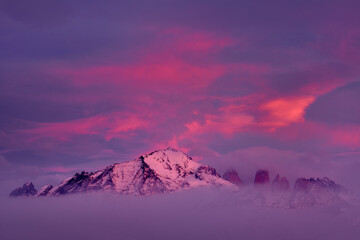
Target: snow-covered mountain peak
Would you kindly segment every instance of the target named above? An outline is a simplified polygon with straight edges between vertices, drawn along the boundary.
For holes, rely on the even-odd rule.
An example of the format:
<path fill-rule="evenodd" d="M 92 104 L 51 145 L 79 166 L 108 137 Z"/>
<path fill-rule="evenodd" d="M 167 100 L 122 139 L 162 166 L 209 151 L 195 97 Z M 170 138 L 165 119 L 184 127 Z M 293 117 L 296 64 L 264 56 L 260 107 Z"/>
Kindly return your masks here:
<path fill-rule="evenodd" d="M 141 156 L 135 160 L 111 165 L 102 170 L 97 171 L 93 173 L 85 172 L 77 173 L 72 177 L 65 180 L 55 187 L 45 185 L 37 196 L 56 196 L 71 193 L 95 191 L 112 191 L 126 194 L 141 195 L 151 195 L 153 194 L 177 191 L 183 189 L 201 186 L 220 186 L 232 188 L 236 186 L 221 178 L 214 168 L 206 165 L 202 165 L 194 161 L 183 152 L 170 148 L 159 150 Z"/>
<path fill-rule="evenodd" d="M 153 170 L 158 174 L 172 178 L 180 176 L 184 177 L 192 172 L 196 172 L 194 171 L 202 165 L 192 160 L 189 156 L 182 152 L 169 147 L 164 150 L 158 150 L 148 154 L 142 155 L 139 159 L 145 163 Z M 170 174 L 172 176 L 167 176 Z"/>

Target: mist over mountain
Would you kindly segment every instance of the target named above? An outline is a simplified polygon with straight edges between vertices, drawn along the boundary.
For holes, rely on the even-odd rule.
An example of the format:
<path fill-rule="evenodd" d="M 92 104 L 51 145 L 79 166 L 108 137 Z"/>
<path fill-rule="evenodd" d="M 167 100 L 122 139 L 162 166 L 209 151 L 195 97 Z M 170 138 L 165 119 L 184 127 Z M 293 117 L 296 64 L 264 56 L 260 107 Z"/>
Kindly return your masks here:
<path fill-rule="evenodd" d="M 216 188 L 195 188 L 185 191 L 142 197 L 98 192 L 46 198 L 0 198 L 0 236 L 1 240 L 20 239 L 28 239 L 47 240 L 51 234 L 51 239 L 58 240 L 68 239 L 72 240 L 79 239 L 93 240 L 98 239 L 156 239 L 163 240 L 170 239 L 179 240 L 184 238 L 217 240 L 226 239 L 243 239 L 262 240 L 268 238 L 282 240 L 315 240 L 322 239 L 337 240 L 342 239 L 357 240 L 360 235 L 360 211 L 359 200 L 351 203 L 337 202 L 319 207 L 288 209 L 264 206 L 258 202 L 270 200 L 262 198 L 263 193 L 246 187 L 242 191 L 234 192 Z"/>

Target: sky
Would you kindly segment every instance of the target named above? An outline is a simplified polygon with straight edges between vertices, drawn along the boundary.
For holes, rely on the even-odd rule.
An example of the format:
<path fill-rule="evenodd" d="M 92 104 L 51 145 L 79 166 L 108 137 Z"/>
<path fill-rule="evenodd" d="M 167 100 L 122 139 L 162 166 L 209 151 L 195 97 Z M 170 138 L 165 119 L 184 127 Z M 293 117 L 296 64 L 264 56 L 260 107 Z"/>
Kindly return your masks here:
<path fill-rule="evenodd" d="M 292 179 L 302 176 L 329 177 L 350 187 L 359 187 L 360 153 L 360 29 L 359 1 L 276 1 L 156 0 L 152 1 L 36 0 L 0 0 L 0 182 L 12 188 L 28 180 L 39 184 L 56 183 L 77 171 L 99 169 L 113 163 L 131 160 L 145 153 L 170 146 L 186 152 L 197 161 L 215 166 L 221 173 L 230 168 L 236 169 L 245 183 L 252 181 L 256 168 L 269 168 L 271 178 L 280 173 Z"/>

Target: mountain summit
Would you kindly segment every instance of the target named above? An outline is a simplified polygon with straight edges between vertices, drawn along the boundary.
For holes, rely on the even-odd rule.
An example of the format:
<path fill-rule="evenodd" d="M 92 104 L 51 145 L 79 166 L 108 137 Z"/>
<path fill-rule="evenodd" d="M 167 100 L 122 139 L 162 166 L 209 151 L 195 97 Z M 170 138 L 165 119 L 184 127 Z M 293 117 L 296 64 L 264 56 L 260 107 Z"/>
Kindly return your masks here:
<path fill-rule="evenodd" d="M 206 165 L 202 165 L 194 161 L 183 152 L 170 148 L 166 148 L 168 149 L 155 151 L 141 156 L 137 159 L 127 162 L 114 164 L 94 173 L 85 172 L 77 173 L 72 177 L 65 180 L 59 185 L 54 187 L 44 187 L 39 196 L 54 196 L 80 192 L 88 192 L 101 190 L 108 191 L 112 191 L 126 194 L 141 195 L 152 195 L 158 193 L 162 193 L 171 192 L 183 189 L 201 186 L 225 186 L 234 187 L 233 184 L 221 178 L 214 168 Z"/>

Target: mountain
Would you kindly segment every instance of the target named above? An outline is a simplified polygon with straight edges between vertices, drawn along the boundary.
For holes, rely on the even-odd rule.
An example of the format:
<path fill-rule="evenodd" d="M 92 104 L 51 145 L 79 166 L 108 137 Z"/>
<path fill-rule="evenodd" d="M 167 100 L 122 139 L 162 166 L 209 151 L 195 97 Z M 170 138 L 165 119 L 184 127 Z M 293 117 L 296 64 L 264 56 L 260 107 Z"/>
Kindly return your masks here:
<path fill-rule="evenodd" d="M 325 177 L 321 179 L 320 178 L 314 179 L 316 178 L 307 178 L 309 179 L 303 178 L 298 178 L 295 183 L 294 188 L 294 190 L 299 191 L 308 192 L 312 192 L 317 191 L 315 192 L 324 191 L 332 191 L 339 192 L 344 190 L 344 188 L 330 179 L 326 177 Z"/>
<path fill-rule="evenodd" d="M 254 184 L 258 185 L 262 185 L 269 184 L 270 182 L 269 174 L 267 170 L 263 170 L 261 169 L 257 171 L 255 176 L 254 183 Z"/>
<path fill-rule="evenodd" d="M 277 175 L 274 180 L 273 179 L 272 186 L 273 190 L 286 191 L 288 191 L 290 188 L 290 184 L 286 177 L 280 177 L 280 176 L 278 173 Z"/>
<path fill-rule="evenodd" d="M 117 163 L 95 172 L 80 172 L 62 182 L 58 186 L 47 185 L 37 191 L 32 183 L 27 183 L 11 192 L 9 196 L 35 196 L 39 197 L 46 196 L 57 196 L 77 193 L 81 193 L 98 191 L 115 192 L 125 194 L 149 196 L 155 194 L 173 192 L 185 189 L 195 188 L 201 186 L 209 186 L 224 187 L 233 190 L 237 190 L 237 196 L 244 200 L 262 204 L 266 206 L 286 208 L 302 208 L 323 205 L 345 200 L 347 197 L 345 188 L 326 177 L 321 179 L 317 178 L 298 178 L 291 190 L 288 178 L 277 175 L 270 186 L 269 172 L 266 170 L 257 170 L 254 182 L 256 187 L 250 186 L 237 187 L 241 184 L 241 180 L 236 170 L 229 170 L 224 175 L 224 179 L 220 177 L 216 170 L 209 166 L 200 164 L 194 161 L 183 152 L 170 148 L 167 149 L 155 151 L 128 162 Z"/>
<path fill-rule="evenodd" d="M 230 169 L 232 170 L 228 170 L 224 173 L 223 178 L 228 181 L 236 185 L 242 185 L 242 182 L 236 170 Z"/>
<path fill-rule="evenodd" d="M 289 203 L 291 207 L 295 208 L 310 207 L 321 205 L 324 205 L 335 202 L 342 201 L 342 196 L 346 193 L 346 189 L 342 186 L 336 183 L 330 179 L 326 177 L 322 178 L 323 179 L 317 178 L 298 178 L 295 183 L 292 195 Z"/>
<path fill-rule="evenodd" d="M 221 178 L 214 168 L 206 165 L 202 165 L 194 161 L 184 153 L 180 151 L 170 148 L 166 148 L 168 149 L 155 151 L 141 156 L 137 159 L 122 163 L 117 163 L 107 167 L 104 169 L 93 173 L 85 172 L 77 173 L 72 177 L 65 180 L 59 185 L 54 187 L 50 186 L 43 187 L 39 196 L 55 196 L 78 192 L 107 191 L 112 191 L 125 194 L 142 195 L 151 195 L 159 193 L 163 193 L 201 186 L 223 186 L 233 188 L 233 184 Z"/>
<path fill-rule="evenodd" d="M 26 196 L 33 196 L 37 194 L 37 191 L 34 186 L 32 182 L 26 182 L 23 186 L 16 189 L 11 192 L 10 195 L 11 197 Z"/>

